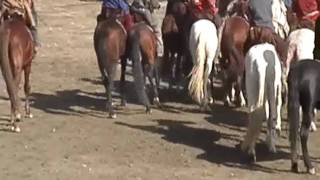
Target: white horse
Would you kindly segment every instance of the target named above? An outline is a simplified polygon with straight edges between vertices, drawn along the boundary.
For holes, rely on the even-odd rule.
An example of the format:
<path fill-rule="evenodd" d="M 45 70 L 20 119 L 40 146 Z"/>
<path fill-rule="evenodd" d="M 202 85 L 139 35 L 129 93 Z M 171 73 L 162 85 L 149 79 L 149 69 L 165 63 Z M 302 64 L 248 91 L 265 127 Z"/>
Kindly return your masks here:
<path fill-rule="evenodd" d="M 255 144 L 259 136 L 263 121 L 266 120 L 268 125 L 267 142 L 270 152 L 276 152 L 275 144 L 276 132 L 281 130 L 281 106 L 282 102 L 281 95 L 281 74 L 282 74 L 280 61 L 274 46 L 267 43 L 252 46 L 246 55 L 245 62 L 246 73 L 245 75 L 247 95 L 249 114 L 249 124 L 246 136 L 241 146 L 241 149 L 248 152 L 255 162 Z"/>
<path fill-rule="evenodd" d="M 208 79 L 212 69 L 213 62 L 216 52 L 218 46 L 218 42 L 217 31 L 216 26 L 212 22 L 208 20 L 203 19 L 199 20 L 192 25 L 189 38 L 189 47 L 192 58 L 193 64 L 193 68 L 190 74 L 191 77 L 188 88 L 190 96 L 202 107 L 206 107 L 208 103 L 208 98 L 211 98 L 211 92 L 209 93 L 210 97 L 208 95 L 207 87 Z"/>

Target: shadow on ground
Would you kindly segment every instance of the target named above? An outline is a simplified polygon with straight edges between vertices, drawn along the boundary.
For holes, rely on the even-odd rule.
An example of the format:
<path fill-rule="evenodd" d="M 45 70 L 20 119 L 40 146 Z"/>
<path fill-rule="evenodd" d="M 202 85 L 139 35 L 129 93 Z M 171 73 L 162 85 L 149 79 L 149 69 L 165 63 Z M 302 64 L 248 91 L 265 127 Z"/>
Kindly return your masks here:
<path fill-rule="evenodd" d="M 258 164 L 254 165 L 244 165 L 243 163 L 245 158 L 244 154 L 234 147 L 225 146 L 220 144 L 219 141 L 223 139 L 234 139 L 235 135 L 226 133 L 218 132 L 213 130 L 191 127 L 195 123 L 191 122 L 180 121 L 174 120 L 161 119 L 157 120 L 153 120 L 158 124 L 145 126 L 141 125 L 134 125 L 122 122 L 115 122 L 115 124 L 126 127 L 144 131 L 157 134 L 162 135 L 162 139 L 175 144 L 180 144 L 201 149 L 205 152 L 197 156 L 198 159 L 202 159 L 214 163 L 236 168 L 245 169 L 255 170 L 269 173 L 282 172 L 287 172 L 287 170 L 276 169 L 262 166 Z M 289 155 L 287 152 L 279 151 L 275 154 L 271 154 L 266 151 L 267 148 L 262 144 L 257 144 L 257 150 L 258 162 L 278 160 L 279 159 L 287 159 Z"/>

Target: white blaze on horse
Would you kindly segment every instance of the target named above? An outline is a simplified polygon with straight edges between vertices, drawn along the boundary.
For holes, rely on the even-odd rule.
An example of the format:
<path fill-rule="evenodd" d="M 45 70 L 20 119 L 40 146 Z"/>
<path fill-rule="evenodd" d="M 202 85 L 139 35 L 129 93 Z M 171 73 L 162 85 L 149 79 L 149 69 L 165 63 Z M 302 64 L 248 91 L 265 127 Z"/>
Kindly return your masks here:
<path fill-rule="evenodd" d="M 216 26 L 212 22 L 208 20 L 203 19 L 199 20 L 192 25 L 189 38 L 189 45 L 190 51 L 192 58 L 193 64 L 193 68 L 190 74 L 191 77 L 188 88 L 190 96 L 200 105 L 205 108 L 208 103 L 208 99 L 211 98 L 211 88 L 208 88 L 209 75 L 210 75 L 212 68 L 213 62 L 216 52 L 218 46 L 218 42 L 217 31 Z M 210 90 L 208 93 L 208 89 Z"/>
<path fill-rule="evenodd" d="M 281 130 L 281 113 L 280 115 L 282 101 L 281 98 L 281 74 L 282 74 L 280 61 L 274 46 L 267 43 L 252 46 L 248 52 L 245 59 L 245 67 L 246 71 L 245 76 L 247 96 L 249 113 L 249 125 L 245 139 L 241 146 L 241 149 L 248 152 L 252 161 L 256 161 L 255 150 L 255 144 L 259 136 L 263 121 L 267 120 L 268 127 L 267 132 L 267 142 L 270 152 L 276 152 L 275 143 L 276 133 Z"/>

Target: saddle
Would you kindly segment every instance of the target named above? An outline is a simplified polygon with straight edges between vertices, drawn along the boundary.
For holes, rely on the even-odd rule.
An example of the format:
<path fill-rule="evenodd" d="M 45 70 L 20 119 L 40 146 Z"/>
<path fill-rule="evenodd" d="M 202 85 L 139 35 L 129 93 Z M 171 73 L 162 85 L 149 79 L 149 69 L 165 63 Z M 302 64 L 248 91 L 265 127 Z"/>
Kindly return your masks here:
<path fill-rule="evenodd" d="M 133 24 L 131 15 L 126 15 L 124 11 L 120 9 L 115 9 L 106 7 L 102 7 L 100 15 L 98 15 L 97 20 L 99 22 L 108 19 L 115 19 L 121 26 L 125 31 L 125 32 L 129 30 L 132 26 Z"/>
<path fill-rule="evenodd" d="M 274 38 L 274 33 L 270 28 L 266 27 L 258 26 L 253 26 L 255 27 L 251 27 L 249 31 L 249 38 L 248 38 L 251 43 L 251 45 L 259 44 L 264 43 L 269 43 L 275 45 L 276 43 L 275 39 Z"/>

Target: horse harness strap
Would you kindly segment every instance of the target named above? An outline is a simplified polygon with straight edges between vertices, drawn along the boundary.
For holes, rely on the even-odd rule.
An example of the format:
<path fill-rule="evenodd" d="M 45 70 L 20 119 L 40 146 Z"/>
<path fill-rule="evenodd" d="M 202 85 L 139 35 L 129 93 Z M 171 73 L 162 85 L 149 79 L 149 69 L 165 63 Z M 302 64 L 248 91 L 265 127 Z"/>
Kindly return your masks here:
<path fill-rule="evenodd" d="M 121 22 L 119 21 L 121 20 L 116 19 L 116 23 L 120 25 L 121 28 L 125 34 L 126 36 L 127 34 L 127 32 L 125 28 Z"/>

